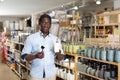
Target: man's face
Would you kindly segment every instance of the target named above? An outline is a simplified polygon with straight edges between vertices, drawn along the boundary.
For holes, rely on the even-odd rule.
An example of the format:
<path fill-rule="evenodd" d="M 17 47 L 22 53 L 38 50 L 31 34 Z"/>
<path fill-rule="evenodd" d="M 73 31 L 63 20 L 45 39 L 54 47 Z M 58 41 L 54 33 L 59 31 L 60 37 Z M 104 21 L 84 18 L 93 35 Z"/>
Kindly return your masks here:
<path fill-rule="evenodd" d="M 44 18 L 41 23 L 40 26 L 41 24 L 41 31 L 44 33 L 48 33 L 51 26 L 50 20 L 48 18 Z"/>

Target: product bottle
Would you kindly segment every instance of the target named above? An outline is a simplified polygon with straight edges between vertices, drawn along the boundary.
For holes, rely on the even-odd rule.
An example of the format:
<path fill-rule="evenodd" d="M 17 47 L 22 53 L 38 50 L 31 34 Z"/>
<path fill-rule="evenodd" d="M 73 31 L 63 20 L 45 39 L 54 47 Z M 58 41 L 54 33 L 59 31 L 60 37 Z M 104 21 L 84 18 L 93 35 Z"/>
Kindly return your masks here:
<path fill-rule="evenodd" d="M 70 78 L 71 74 L 69 69 L 67 75 L 67 80 L 70 80 L 71 76 Z"/>
<path fill-rule="evenodd" d="M 67 78 L 67 73 L 65 67 L 63 73 L 64 77 L 62 77 L 66 80 Z"/>
<path fill-rule="evenodd" d="M 116 67 L 117 66 L 113 65 L 111 67 L 111 78 L 115 78 L 116 74 Z"/>
<path fill-rule="evenodd" d="M 107 80 L 109 80 L 110 76 L 110 63 L 109 65 L 105 65 L 104 75 L 104 79 Z"/>
<path fill-rule="evenodd" d="M 74 72 L 72 71 L 70 75 L 71 75 L 70 78 L 70 80 L 74 80 Z"/>
<path fill-rule="evenodd" d="M 99 73 L 99 77 L 103 79 L 104 77 L 104 73 L 105 65 L 102 65 L 101 69 Z"/>
<path fill-rule="evenodd" d="M 60 48 L 60 44 L 58 40 L 58 38 L 54 44 L 54 50 L 55 54 L 57 52 L 59 52 Z"/>
<path fill-rule="evenodd" d="M 74 61 L 73 56 L 70 60 L 70 67 L 73 68 L 74 68 Z"/>
<path fill-rule="evenodd" d="M 99 71 L 99 66 L 97 66 L 97 70 L 95 72 L 95 76 L 98 77 L 99 75 L 100 69 Z"/>

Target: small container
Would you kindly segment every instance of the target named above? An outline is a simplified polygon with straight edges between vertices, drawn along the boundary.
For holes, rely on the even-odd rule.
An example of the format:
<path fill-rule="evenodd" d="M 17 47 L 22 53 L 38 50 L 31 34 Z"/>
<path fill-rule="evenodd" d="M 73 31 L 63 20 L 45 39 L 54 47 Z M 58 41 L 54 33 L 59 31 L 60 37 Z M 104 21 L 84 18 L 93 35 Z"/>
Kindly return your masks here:
<path fill-rule="evenodd" d="M 70 60 L 70 68 L 74 68 L 74 59 L 72 57 Z"/>
<path fill-rule="evenodd" d="M 113 49 L 108 49 L 107 58 L 108 61 L 114 61 L 115 50 Z"/>
<path fill-rule="evenodd" d="M 68 52 L 71 53 L 74 51 L 71 49 L 73 49 L 73 45 L 71 43 L 68 47 Z"/>
<path fill-rule="evenodd" d="M 69 59 L 65 59 L 63 62 L 63 65 L 69 67 Z"/>
<path fill-rule="evenodd" d="M 101 51 L 101 52 L 100 56 L 101 60 L 105 60 L 106 62 L 107 49 L 106 51 L 105 46 Z"/>
<path fill-rule="evenodd" d="M 118 49 L 117 51 L 116 49 L 115 56 L 115 61 L 119 63 L 120 63 L 120 49 Z"/>
<path fill-rule="evenodd" d="M 77 52 L 80 48 L 80 46 L 78 45 L 73 45 L 73 53 L 77 53 Z"/>
<path fill-rule="evenodd" d="M 91 57 L 94 58 L 95 58 L 96 50 L 96 46 L 94 46 L 92 52 Z"/>
<path fill-rule="evenodd" d="M 100 50 L 99 46 L 96 50 L 96 51 L 95 55 L 96 53 L 95 58 L 99 60 L 100 58 Z"/>
<path fill-rule="evenodd" d="M 90 46 L 87 51 L 87 57 L 91 58 L 92 50 L 92 48 Z"/>

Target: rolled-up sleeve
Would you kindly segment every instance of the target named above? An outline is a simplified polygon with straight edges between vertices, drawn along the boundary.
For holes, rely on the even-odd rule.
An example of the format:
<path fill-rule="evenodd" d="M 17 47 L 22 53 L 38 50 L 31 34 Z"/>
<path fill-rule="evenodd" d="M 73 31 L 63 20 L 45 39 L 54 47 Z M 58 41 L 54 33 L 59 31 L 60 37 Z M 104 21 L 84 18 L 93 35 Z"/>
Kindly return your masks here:
<path fill-rule="evenodd" d="M 25 57 L 27 54 L 31 54 L 32 48 L 31 40 L 30 37 L 27 37 L 26 41 L 25 41 L 23 50 L 22 51 L 22 60 L 25 61 Z"/>

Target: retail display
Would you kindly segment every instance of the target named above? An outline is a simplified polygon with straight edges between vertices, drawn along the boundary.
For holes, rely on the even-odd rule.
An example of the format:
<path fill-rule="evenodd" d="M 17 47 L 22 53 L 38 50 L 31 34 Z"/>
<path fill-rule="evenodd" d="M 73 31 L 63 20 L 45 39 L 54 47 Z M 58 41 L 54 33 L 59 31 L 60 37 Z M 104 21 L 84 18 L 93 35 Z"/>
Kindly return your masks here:
<path fill-rule="evenodd" d="M 23 63 L 21 60 L 21 52 L 24 46 L 23 43 L 12 41 L 8 40 L 6 46 L 7 44 L 8 54 L 9 58 L 8 59 L 8 66 L 10 66 L 13 71 L 21 78 L 19 79 L 27 79 L 28 77 L 28 73 L 29 69 L 26 65 L 26 63 Z"/>
<path fill-rule="evenodd" d="M 95 20 L 95 24 L 93 24 L 92 29 L 94 32 L 93 31 L 94 38 L 92 38 L 92 31 L 91 34 L 88 34 L 87 33 L 86 31 L 88 31 L 86 27 L 82 32 L 82 26 L 80 22 L 79 23 L 80 17 L 78 13 L 74 13 L 73 15 L 68 17 L 66 13 L 65 13 L 56 17 L 59 18 L 59 25 L 55 23 L 52 28 L 55 26 L 56 26 L 57 31 L 54 30 L 52 33 L 59 36 L 58 37 L 62 40 L 62 46 L 63 50 L 66 55 L 66 59 L 61 61 L 60 61 L 56 59 L 55 66 L 56 64 L 57 74 L 56 76 L 59 77 L 64 80 L 119 80 L 120 78 L 120 73 L 119 75 L 120 67 L 120 52 L 119 45 L 120 47 L 119 40 L 119 30 L 120 24 L 119 26 L 120 18 L 120 11 L 113 11 L 110 13 L 99 14 L 94 16 Z M 29 68 L 27 63 L 23 63 L 21 59 L 21 55 L 22 49 L 24 46 L 24 44 L 22 43 L 26 38 L 27 35 L 21 35 L 25 33 L 23 33 L 22 32 L 20 36 L 14 35 L 21 32 L 22 31 L 17 28 L 15 30 L 11 30 L 12 35 L 11 40 L 8 40 L 6 46 L 7 44 L 8 52 L 8 64 L 11 68 L 20 78 L 21 79 L 28 79 L 29 73 Z M 57 52 L 60 50 L 56 47 L 59 46 L 60 46 L 59 43 L 56 42 L 54 49 L 56 53 Z M 89 35 L 89 38 L 85 38 L 85 36 L 87 35 Z M 44 46 L 41 46 L 42 49 L 44 49 Z M 83 37 L 83 33 L 86 34 Z M 18 26 L 17 22 L 15 25 Z M 114 18 L 115 16 L 116 18 L 116 19 Z M 89 22 L 86 23 L 89 24 Z M 14 25 L 12 24 L 11 24 L 12 26 Z M 84 38 L 85 39 L 85 43 L 84 40 Z"/>

